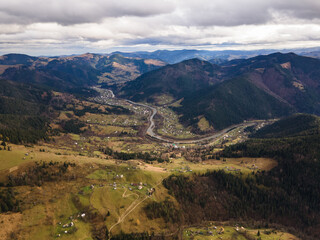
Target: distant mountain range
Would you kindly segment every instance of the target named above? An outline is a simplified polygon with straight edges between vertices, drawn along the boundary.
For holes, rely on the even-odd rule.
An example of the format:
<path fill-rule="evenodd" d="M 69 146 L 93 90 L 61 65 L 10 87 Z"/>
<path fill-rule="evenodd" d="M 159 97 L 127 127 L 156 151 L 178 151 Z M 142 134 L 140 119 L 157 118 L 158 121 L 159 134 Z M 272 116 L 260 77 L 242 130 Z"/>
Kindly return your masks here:
<path fill-rule="evenodd" d="M 274 54 L 258 56 L 253 58 L 229 61 L 219 66 L 208 62 L 195 59 L 184 61 L 180 63 L 166 66 L 157 70 L 144 74 L 133 81 L 126 84 L 119 93 L 122 97 L 127 97 L 137 101 L 144 101 L 157 103 L 156 100 L 159 95 L 169 95 L 180 104 L 180 108 L 175 105 L 171 107 L 180 115 L 180 119 L 184 124 L 193 126 L 195 130 L 199 120 L 204 117 L 212 124 L 215 129 L 220 129 L 250 119 L 260 119 L 281 117 L 297 112 L 320 114 L 320 60 L 301 56 L 291 53 L 286 54 L 274 53 Z"/>
<path fill-rule="evenodd" d="M 123 56 L 130 57 L 146 58 L 153 59 L 157 59 L 172 64 L 180 62 L 186 60 L 190 59 L 197 58 L 201 60 L 212 61 L 223 62 L 234 59 L 242 58 L 246 58 L 258 55 L 271 53 L 275 51 L 270 50 L 248 51 L 239 51 L 231 50 L 219 51 L 197 50 L 159 50 L 152 52 L 134 52 L 130 53 L 122 52 L 115 52 L 112 54 L 119 54 Z"/>
<path fill-rule="evenodd" d="M 208 61 L 212 63 L 219 64 L 235 59 L 245 59 L 253 57 L 260 55 L 265 55 L 273 53 L 280 50 L 268 49 L 264 49 L 262 50 L 253 50 L 249 51 L 233 50 L 219 50 L 215 51 L 203 50 L 159 50 L 151 52 L 142 51 L 140 52 L 129 52 L 131 53 L 123 52 L 115 52 L 111 54 L 119 54 L 123 56 L 130 57 L 140 58 L 155 59 L 160 60 L 172 64 L 180 62 L 186 60 L 196 58 Z M 293 52 L 300 55 L 319 58 L 320 56 L 320 48 L 309 48 L 305 49 L 284 49 L 279 52 L 286 53 Z"/>

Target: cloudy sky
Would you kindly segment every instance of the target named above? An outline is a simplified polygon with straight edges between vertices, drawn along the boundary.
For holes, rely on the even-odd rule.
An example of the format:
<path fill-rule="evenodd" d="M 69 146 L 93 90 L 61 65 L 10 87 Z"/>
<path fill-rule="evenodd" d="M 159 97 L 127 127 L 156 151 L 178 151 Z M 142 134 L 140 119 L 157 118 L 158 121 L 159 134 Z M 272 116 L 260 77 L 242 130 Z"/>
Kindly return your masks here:
<path fill-rule="evenodd" d="M 293 48 L 316 47 L 320 46 L 320 0 L 314 0 L 0 0 L 0 54 L 13 52 L 34 55 L 50 55 L 75 54 L 89 52 L 106 53 L 118 50 L 125 51 L 168 49 L 204 49 L 213 50 L 236 49 L 246 50 L 257 49 L 274 49 Z"/>

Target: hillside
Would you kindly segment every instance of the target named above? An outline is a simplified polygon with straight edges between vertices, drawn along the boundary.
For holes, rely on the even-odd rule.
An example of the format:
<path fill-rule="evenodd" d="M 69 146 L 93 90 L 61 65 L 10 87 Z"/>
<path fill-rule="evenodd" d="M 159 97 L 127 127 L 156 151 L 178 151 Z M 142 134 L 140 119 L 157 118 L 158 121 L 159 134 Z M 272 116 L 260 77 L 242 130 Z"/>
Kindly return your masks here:
<path fill-rule="evenodd" d="M 293 137 L 311 135 L 316 135 L 320 133 L 320 118 L 314 115 L 302 114 L 298 114 L 280 120 L 259 130 L 255 133 L 250 136 L 253 138 L 274 138 Z"/>
<path fill-rule="evenodd" d="M 133 81 L 129 83 L 123 88 L 121 90 L 120 95 L 136 101 L 146 101 L 153 102 L 156 96 L 167 94 L 171 96 L 174 100 L 177 100 L 193 93 L 198 90 L 209 87 L 216 84 L 221 81 L 221 76 L 220 78 L 221 71 L 219 66 L 213 65 L 208 62 L 197 59 L 191 59 L 173 65 L 169 65 L 154 71 L 145 74 Z"/>
<path fill-rule="evenodd" d="M 196 126 L 197 121 L 204 116 L 216 130 L 230 125 L 251 119 L 261 119 L 285 116 L 295 112 L 315 114 L 320 114 L 320 60 L 301 56 L 291 53 L 285 54 L 276 53 L 268 55 L 263 55 L 248 59 L 239 59 L 223 63 L 219 66 L 203 61 L 193 59 L 176 64 L 167 66 L 143 75 L 125 86 L 119 95 L 138 101 L 154 102 L 158 95 L 169 95 L 175 100 L 180 100 L 180 107 L 173 108 L 177 113 L 181 114 L 180 119 L 183 124 Z"/>
<path fill-rule="evenodd" d="M 8 55 L 1 56 L 0 59 L 0 64 L 3 65 L 14 65 L 18 64 L 30 66 L 32 65 L 34 61 L 38 60 L 38 58 L 37 57 L 33 57 L 23 54 L 6 54 Z"/>
<path fill-rule="evenodd" d="M 133 80 L 140 76 L 142 74 L 154 70 L 158 68 L 166 65 L 166 63 L 162 61 L 150 59 L 132 58 L 124 57 L 118 54 L 115 54 L 110 56 L 106 56 L 99 59 L 95 66 L 102 73 L 99 78 L 101 82 L 106 82 L 110 84 L 116 84 L 123 83 L 128 81 Z"/>
<path fill-rule="evenodd" d="M 227 80 L 213 87 L 196 92 L 192 95 L 186 96 L 181 103 L 182 107 L 174 107 L 173 109 L 183 116 L 179 119 L 186 125 L 193 125 L 197 123 L 200 116 L 204 116 L 215 129 L 222 129 L 234 124 L 240 123 L 245 120 L 254 119 L 268 119 L 287 115 L 295 111 L 290 106 L 280 101 L 258 88 L 253 84 L 244 78 L 235 78 L 230 80 Z"/>
<path fill-rule="evenodd" d="M 0 135 L 2 140 L 6 139 L 8 141 L 15 143 L 25 142 L 34 143 L 38 141 L 47 139 L 48 121 L 48 105 L 52 97 L 52 93 L 46 89 L 31 85 L 6 81 L 2 81 L 2 86 L 0 90 Z"/>
<path fill-rule="evenodd" d="M 177 176 L 168 178 L 164 184 L 178 200 L 184 211 L 186 220 L 194 224 L 200 220 L 220 219 L 224 220 L 230 218 L 263 220 L 271 223 L 279 223 L 299 229 L 308 234 L 301 239 L 318 239 L 320 233 L 318 229 L 320 221 L 319 215 L 320 207 L 319 203 L 320 189 L 319 181 L 320 167 L 318 160 L 320 156 L 319 145 L 319 132 L 314 132 L 314 122 L 319 127 L 319 118 L 308 115 L 298 115 L 280 120 L 259 130 L 259 139 L 255 138 L 225 148 L 219 157 L 244 159 L 248 157 L 258 158 L 267 157 L 277 160 L 278 165 L 268 172 L 260 171 L 247 175 L 227 173 L 223 171 L 213 172 L 191 178 Z M 278 135 L 278 126 L 282 126 Z M 211 199 L 205 202 L 201 199 Z M 302 128 L 299 123 L 304 125 Z"/>
<path fill-rule="evenodd" d="M 9 54 L 0 57 L 0 79 L 9 80 L 26 83 L 32 83 L 52 88 L 57 90 L 68 91 L 74 88 L 87 87 L 98 83 L 117 84 L 132 80 L 146 72 L 165 65 L 165 63 L 160 61 L 144 59 L 128 58 L 118 55 L 107 56 L 87 53 L 82 55 L 62 57 L 32 57 L 27 55 L 17 54 Z"/>
<path fill-rule="evenodd" d="M 276 98 L 293 106 L 298 112 L 302 112 L 314 114 L 320 114 L 320 60 L 307 57 L 299 56 L 293 53 L 283 54 L 279 53 L 275 53 L 265 56 L 260 56 L 245 60 L 235 60 L 225 64 L 226 71 L 233 75 L 244 75 L 254 84 Z"/>
<path fill-rule="evenodd" d="M 245 142 L 230 146 L 223 151 L 224 156 L 240 157 L 244 156 L 257 157 L 257 156 L 264 157 L 270 157 L 275 158 L 279 161 L 291 162 L 298 161 L 306 161 L 310 164 L 319 167 L 319 164 L 317 160 L 320 156 L 319 147 L 319 122 L 320 118 L 312 115 L 298 114 L 280 120 L 270 125 L 268 125 L 260 129 L 255 133 L 250 135 L 250 139 Z"/>

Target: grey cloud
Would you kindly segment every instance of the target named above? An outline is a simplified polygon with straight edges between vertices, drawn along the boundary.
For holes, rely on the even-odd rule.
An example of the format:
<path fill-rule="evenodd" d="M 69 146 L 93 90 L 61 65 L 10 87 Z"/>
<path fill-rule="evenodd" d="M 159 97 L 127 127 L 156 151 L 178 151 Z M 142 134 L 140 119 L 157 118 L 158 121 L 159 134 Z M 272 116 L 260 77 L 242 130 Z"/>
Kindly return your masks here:
<path fill-rule="evenodd" d="M 4 1 L 0 1 L 0 23 L 10 23 L 29 24 L 39 22 L 55 22 L 64 25 L 68 25 L 95 22 L 99 22 L 103 19 L 109 17 L 136 16 L 142 17 L 166 13 L 172 12 L 174 10 L 173 5 L 166 1 L 161 1 L 139 0 L 135 1 L 131 0 L 52 0 L 48 1 L 42 0 L 6 0 Z"/>
<path fill-rule="evenodd" d="M 156 1 L 148 0 L 47 0 L 4 0 L 0 2 L 0 23 L 10 23 L 29 24 L 37 22 L 56 22 L 62 25 L 70 25 L 75 24 L 101 22 L 104 18 L 113 17 L 133 16 L 144 17 L 158 15 L 166 13 L 172 24 L 190 26 L 231 26 L 257 24 L 263 24 L 269 21 L 273 20 L 275 13 L 285 16 L 303 19 L 320 19 L 320 2 L 316 0 L 226 0 L 160 0 Z"/>
<path fill-rule="evenodd" d="M 278 1 L 276 5 L 275 3 L 274 10 L 275 10 L 296 18 L 312 20 L 310 19 L 320 19 L 320 2 L 316 0 L 293 0 L 291 1 Z"/>
<path fill-rule="evenodd" d="M 185 24 L 203 26 L 233 26 L 247 24 L 260 24 L 268 21 L 272 17 L 270 13 L 266 8 L 265 3 L 259 3 L 259 1 L 254 1 L 249 0 L 237 1 L 220 1 L 222 0 L 214 1 L 207 1 L 203 0 L 197 1 L 197 5 L 195 1 L 187 0 L 189 2 L 186 6 L 182 11 L 182 20 Z"/>
<path fill-rule="evenodd" d="M 268 0 L 232 0 L 234 1 L 216 0 L 212 1 L 204 0 L 192 1 L 194 0 L 187 0 L 180 2 L 181 6 L 179 6 L 181 10 L 180 19 L 180 23 L 187 25 L 210 26 L 222 26 L 253 25 L 263 24 L 273 20 L 275 13 L 283 17 L 290 17 L 302 19 L 320 19 L 320 2 L 316 0 Z"/>

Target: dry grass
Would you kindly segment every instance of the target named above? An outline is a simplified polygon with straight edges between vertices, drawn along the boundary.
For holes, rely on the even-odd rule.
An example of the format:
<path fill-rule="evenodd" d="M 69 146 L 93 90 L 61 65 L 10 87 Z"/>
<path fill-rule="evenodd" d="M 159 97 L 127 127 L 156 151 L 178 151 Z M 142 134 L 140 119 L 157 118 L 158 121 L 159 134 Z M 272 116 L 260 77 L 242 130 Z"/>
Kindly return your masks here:
<path fill-rule="evenodd" d="M 206 118 L 204 117 L 203 117 L 199 120 L 198 124 L 198 128 L 202 131 L 208 131 L 213 129 L 211 125 L 210 127 L 210 125 Z"/>
<path fill-rule="evenodd" d="M 22 214 L 20 213 L 8 213 L 4 214 L 0 214 L 0 239 L 9 239 L 13 236 L 10 235 L 11 233 L 16 231 L 21 223 L 22 219 Z"/>

